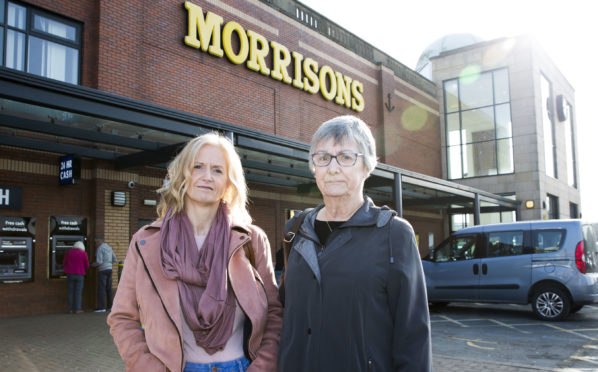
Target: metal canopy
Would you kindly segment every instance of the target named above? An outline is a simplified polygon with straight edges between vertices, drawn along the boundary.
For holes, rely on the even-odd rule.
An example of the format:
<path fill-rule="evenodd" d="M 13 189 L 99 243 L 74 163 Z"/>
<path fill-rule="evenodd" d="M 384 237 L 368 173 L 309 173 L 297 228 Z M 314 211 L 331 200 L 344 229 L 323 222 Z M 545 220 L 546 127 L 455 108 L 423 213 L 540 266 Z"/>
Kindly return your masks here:
<path fill-rule="evenodd" d="M 190 138 L 209 131 L 220 131 L 232 138 L 241 157 L 247 180 L 253 183 L 292 188 L 300 195 L 320 196 L 308 165 L 308 144 L 195 115 L 165 108 L 83 87 L 72 85 L 0 68 L 0 144 L 4 145 L 113 161 L 117 169 L 141 166 L 151 166 L 164 168 Z M 429 211 L 471 211 L 478 213 L 493 210 L 518 210 L 520 202 L 455 183 L 380 163 L 365 184 L 366 193 L 374 199 L 386 203 L 393 203 L 402 216 L 402 208 Z M 480 203 L 491 203 L 480 208 Z"/>

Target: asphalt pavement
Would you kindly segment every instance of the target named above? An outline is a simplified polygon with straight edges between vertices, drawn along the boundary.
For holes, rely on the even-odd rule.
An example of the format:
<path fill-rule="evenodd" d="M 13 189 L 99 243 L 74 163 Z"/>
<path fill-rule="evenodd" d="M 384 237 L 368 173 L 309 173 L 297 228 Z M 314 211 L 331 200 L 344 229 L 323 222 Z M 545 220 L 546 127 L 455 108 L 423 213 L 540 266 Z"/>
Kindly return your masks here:
<path fill-rule="evenodd" d="M 88 312 L 83 314 L 54 314 L 14 317 L 0 317 L 0 343 L 2 351 L 0 355 L 0 371 L 48 372 L 79 371 L 91 372 L 96 371 L 108 372 L 126 370 L 115 346 L 106 323 L 107 313 L 98 313 Z M 484 361 L 457 355 L 434 355 L 434 371 L 445 372 L 483 371 L 488 372 L 539 371 L 564 371 L 571 372 L 575 370 L 549 369 L 517 364 Z"/>

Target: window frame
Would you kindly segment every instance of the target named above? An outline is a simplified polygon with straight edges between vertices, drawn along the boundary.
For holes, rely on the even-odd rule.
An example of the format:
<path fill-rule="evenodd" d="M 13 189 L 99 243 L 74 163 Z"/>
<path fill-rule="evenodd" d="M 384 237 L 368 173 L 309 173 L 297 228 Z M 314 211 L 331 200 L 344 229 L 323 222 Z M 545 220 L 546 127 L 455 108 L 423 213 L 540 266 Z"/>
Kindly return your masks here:
<path fill-rule="evenodd" d="M 29 63 L 30 53 L 29 49 L 31 37 L 35 37 L 43 41 L 55 43 L 64 47 L 75 49 L 77 52 L 76 80 L 75 85 L 81 85 L 82 56 L 83 48 L 82 44 L 83 32 L 83 25 L 81 22 L 68 17 L 45 10 L 17 0 L 4 0 L 4 19 L 0 21 L 0 28 L 4 29 L 1 43 L 3 47 L 0 51 L 0 68 L 18 71 L 38 77 L 48 79 L 70 83 L 71 82 L 29 72 Z M 8 29 L 25 35 L 23 63 L 23 70 L 6 67 Z M 34 24 L 35 16 L 40 16 L 48 19 L 75 28 L 75 40 L 71 40 L 38 30 L 34 29 Z M 25 28 L 23 29 L 8 25 L 8 8 L 11 3 L 25 8 Z"/>
<path fill-rule="evenodd" d="M 512 230 L 500 230 L 488 231 L 484 233 L 484 258 L 492 259 L 493 258 L 508 257 L 519 256 L 533 253 L 529 241 L 528 230 L 524 229 L 514 229 Z M 510 233 L 513 235 L 517 233 L 521 233 L 521 252 L 516 254 L 500 255 L 491 255 L 490 243 L 490 238 L 492 234 L 505 234 Z"/>
<path fill-rule="evenodd" d="M 546 208 L 547 218 L 550 219 L 559 219 L 560 215 L 559 204 L 559 197 L 555 195 L 548 193 L 547 193 L 545 198 Z"/>
<path fill-rule="evenodd" d="M 556 252 L 560 251 L 563 247 L 566 240 L 567 235 L 568 231 L 566 228 L 560 228 L 556 227 L 552 228 L 533 229 L 533 227 L 531 231 L 531 247 L 533 254 L 547 254 Z M 549 251 L 542 250 L 541 252 L 536 249 L 537 244 L 537 240 L 538 234 L 543 232 L 559 232 L 562 234 L 559 242 L 558 249 Z"/>
<path fill-rule="evenodd" d="M 509 70 L 507 66 L 481 72 L 480 74 L 490 74 L 491 78 L 490 94 L 492 95 L 491 104 L 477 107 L 463 107 L 461 99 L 463 80 L 468 77 L 458 77 L 442 81 L 444 113 L 444 130 L 447 179 L 464 179 L 511 174 L 515 173 L 515 165 L 513 149 L 512 103 L 511 105 Z M 492 132 L 491 139 L 484 141 L 467 141 L 463 134 L 464 129 L 464 113 L 474 113 L 475 110 L 492 110 Z M 493 165 L 485 169 L 485 174 L 466 175 L 467 163 L 467 149 L 491 143 L 493 151 Z M 508 105 L 509 120 L 511 124 L 509 137 L 498 136 L 497 107 L 504 107 Z M 501 172 L 501 154 L 499 150 L 499 142 L 509 141 L 510 145 L 511 171 L 507 172 Z M 504 83 L 509 91 L 508 100 L 497 101 L 497 77 L 505 73 L 507 79 Z M 449 130 L 448 121 L 450 115 L 453 121 L 458 121 L 458 138 L 449 145 Z M 449 112 L 448 104 L 449 99 L 447 92 L 457 95 L 457 108 Z M 450 159 L 459 156 L 458 162 Z M 475 153 L 470 161 L 475 162 Z M 455 84 L 457 89 L 446 89 L 453 88 Z"/>
<path fill-rule="evenodd" d="M 550 150 L 550 155 L 552 162 L 552 166 L 553 174 L 549 174 L 547 169 L 548 161 L 547 145 L 544 142 L 544 155 L 545 159 L 544 164 L 545 168 L 544 171 L 545 175 L 555 179 L 559 179 L 558 166 L 556 135 L 555 110 L 555 100 L 556 98 L 554 94 L 552 81 L 542 72 L 540 74 L 540 92 L 542 112 L 541 119 L 542 117 L 542 132 L 543 141 L 546 141 L 546 134 L 547 125 L 550 125 L 550 133 L 551 137 Z M 545 102 L 543 82 L 546 81 L 548 88 L 548 94 L 547 101 Z M 549 124 L 544 122 L 545 118 L 549 120 Z"/>
<path fill-rule="evenodd" d="M 459 261 L 465 261 L 474 259 L 481 258 L 480 237 L 480 233 L 463 233 L 465 234 L 452 235 L 443 241 L 436 247 L 432 251 L 434 255 L 426 257 L 431 261 L 438 263 L 449 263 Z M 454 242 L 461 239 L 468 239 L 473 240 L 474 249 L 472 257 L 462 259 L 454 258 Z M 438 249 L 444 247 L 449 245 L 449 254 L 446 258 L 446 260 L 438 261 Z"/>
<path fill-rule="evenodd" d="M 565 125 L 565 147 L 567 166 L 568 171 L 567 174 L 567 181 L 569 186 L 578 189 L 577 161 L 576 152 L 576 136 L 574 123 L 573 106 L 567 101 L 566 103 L 568 112 L 567 119 L 564 123 Z"/>

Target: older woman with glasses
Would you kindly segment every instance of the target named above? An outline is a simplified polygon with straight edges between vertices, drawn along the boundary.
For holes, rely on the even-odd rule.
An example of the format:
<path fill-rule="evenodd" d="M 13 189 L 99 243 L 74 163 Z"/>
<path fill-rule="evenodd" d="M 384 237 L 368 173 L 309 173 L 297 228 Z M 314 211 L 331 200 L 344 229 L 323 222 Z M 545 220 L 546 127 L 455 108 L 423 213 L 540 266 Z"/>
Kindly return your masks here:
<path fill-rule="evenodd" d="M 302 221 L 294 236 L 279 296 L 285 308 L 278 360 L 279 372 L 326 371 L 431 371 L 431 344 L 428 306 L 422 267 L 412 226 L 387 207 L 377 207 L 364 193 L 364 183 L 377 164 L 375 144 L 371 131 L 362 120 L 352 116 L 342 116 L 323 123 L 313 136 L 310 152 L 310 166 L 323 199 L 323 204 L 301 213 L 286 224 L 287 233 L 300 217 Z"/>

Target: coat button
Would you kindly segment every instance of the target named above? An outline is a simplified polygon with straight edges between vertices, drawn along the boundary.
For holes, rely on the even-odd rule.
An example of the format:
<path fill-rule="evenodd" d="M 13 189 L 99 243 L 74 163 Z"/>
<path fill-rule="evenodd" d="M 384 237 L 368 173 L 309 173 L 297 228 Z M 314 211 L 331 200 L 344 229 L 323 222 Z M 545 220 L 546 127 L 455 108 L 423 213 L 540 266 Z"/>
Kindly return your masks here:
<path fill-rule="evenodd" d="M 312 334 L 312 329 L 310 328 L 307 329 L 307 334 L 310 335 Z"/>
<path fill-rule="evenodd" d="M 145 240 L 141 240 L 140 243 L 142 245 L 146 244 L 145 243 Z"/>

